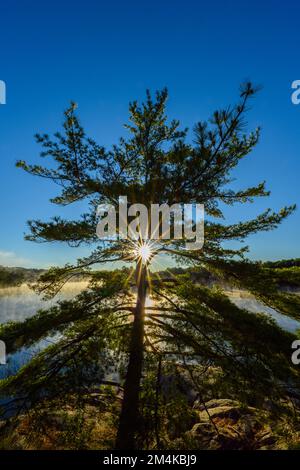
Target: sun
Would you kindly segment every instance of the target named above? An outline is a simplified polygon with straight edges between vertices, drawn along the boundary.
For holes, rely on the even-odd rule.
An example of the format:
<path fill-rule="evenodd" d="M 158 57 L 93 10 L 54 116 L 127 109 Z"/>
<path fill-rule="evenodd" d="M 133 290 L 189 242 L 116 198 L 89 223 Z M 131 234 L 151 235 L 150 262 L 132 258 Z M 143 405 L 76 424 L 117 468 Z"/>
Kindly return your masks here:
<path fill-rule="evenodd" d="M 143 244 L 139 249 L 139 255 L 142 259 L 145 262 L 149 260 L 151 256 L 151 249 L 149 245 Z"/>
<path fill-rule="evenodd" d="M 145 242 L 141 243 L 139 243 L 135 249 L 135 255 L 137 259 L 141 259 L 144 264 L 145 264 L 150 260 L 153 255 L 153 252 L 149 243 Z"/>

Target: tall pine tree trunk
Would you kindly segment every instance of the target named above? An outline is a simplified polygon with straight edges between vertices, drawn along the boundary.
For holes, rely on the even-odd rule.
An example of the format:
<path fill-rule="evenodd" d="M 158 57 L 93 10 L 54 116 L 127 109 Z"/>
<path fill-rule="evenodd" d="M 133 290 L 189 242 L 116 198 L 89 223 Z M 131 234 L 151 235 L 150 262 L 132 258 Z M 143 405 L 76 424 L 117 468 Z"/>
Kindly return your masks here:
<path fill-rule="evenodd" d="M 133 449 L 136 447 L 135 442 L 135 436 L 139 426 L 139 399 L 140 385 L 142 374 L 143 357 L 144 327 L 145 303 L 147 291 L 146 265 L 139 259 L 136 269 L 137 295 L 137 300 L 134 314 L 134 318 L 131 335 L 129 355 L 129 360 L 124 388 L 124 394 L 116 443 L 116 449 Z"/>

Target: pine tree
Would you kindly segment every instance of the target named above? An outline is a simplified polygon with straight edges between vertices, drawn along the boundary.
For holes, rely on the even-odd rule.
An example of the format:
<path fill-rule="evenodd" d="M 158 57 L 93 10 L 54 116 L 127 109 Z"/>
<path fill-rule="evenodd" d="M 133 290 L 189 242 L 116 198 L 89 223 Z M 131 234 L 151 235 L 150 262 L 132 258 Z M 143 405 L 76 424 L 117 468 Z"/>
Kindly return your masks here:
<path fill-rule="evenodd" d="M 226 241 L 242 241 L 254 233 L 275 229 L 296 207 L 286 206 L 278 213 L 268 210 L 249 221 L 229 225 L 219 222 L 223 220 L 222 206 L 253 202 L 255 198 L 269 196 L 264 183 L 237 191 L 229 189 L 232 171 L 258 142 L 260 129 L 246 135 L 244 122 L 249 100 L 256 91 L 249 82 L 240 89 L 240 99 L 237 105 L 215 112 L 209 121 L 195 124 L 192 144 L 187 137 L 187 129 L 180 130 L 178 120 L 168 121 L 165 113 L 167 90 L 157 92 L 154 100 L 148 91 L 146 100 L 141 106 L 136 102 L 129 104 L 130 120 L 126 126 L 129 136 L 108 150 L 88 137 L 79 122 L 74 103 L 65 113 L 64 130 L 52 139 L 46 134 L 36 136 L 37 142 L 44 147 L 40 157 L 52 161 L 48 166 L 32 165 L 20 160 L 16 165 L 30 174 L 51 180 L 62 189 L 50 202 L 63 207 L 86 199 L 88 211 L 75 221 L 56 217 L 48 222 L 37 220 L 29 222 L 29 233 L 25 239 L 37 242 L 65 242 L 71 246 L 89 245 L 93 247 L 90 256 L 78 260 L 77 264 L 51 268 L 34 286 L 37 292 L 47 298 L 55 296 L 67 282 L 79 275 L 88 277 L 88 288 L 71 301 L 61 301 L 48 310 L 43 310 L 21 323 L 12 322 L 1 326 L 0 336 L 5 342 L 10 353 L 59 333 L 59 337 L 12 377 L 1 382 L 1 394 L 14 396 L 10 406 L 21 406 L 82 388 L 90 379 L 89 371 L 93 369 L 98 381 L 104 380 L 107 367 L 112 364 L 125 365 L 124 394 L 116 444 L 117 449 L 137 448 L 143 424 L 141 394 L 151 370 L 158 364 L 160 376 L 163 370 L 178 371 L 179 364 L 188 371 L 202 397 L 210 386 L 214 394 L 218 388 L 242 400 L 260 402 L 266 396 L 278 403 L 286 391 L 286 382 L 295 388 L 299 387 L 299 372 L 290 361 L 291 345 L 295 335 L 282 330 L 266 314 L 254 314 L 233 304 L 222 289 L 194 282 L 193 275 L 205 269 L 219 279 L 248 291 L 264 304 L 291 318 L 300 320 L 299 297 L 282 289 L 283 283 L 300 284 L 299 268 L 252 261 L 247 258 L 247 247 L 232 249 L 223 247 Z M 164 204 L 204 203 L 206 217 L 204 247 L 200 250 L 185 250 L 185 240 L 159 240 L 150 250 L 149 257 L 142 257 L 140 249 L 144 242 L 114 239 L 99 240 L 96 235 L 96 209 L 99 204 L 113 204 L 118 208 L 118 196 L 127 196 L 128 205 L 137 202 L 150 207 L 151 203 Z M 178 272 L 174 270 L 165 277 L 150 273 L 152 258 L 162 254 L 173 257 L 179 266 L 189 268 Z M 121 261 L 128 263 L 129 269 L 107 271 L 99 269 L 102 263 Z M 150 296 L 154 303 L 147 305 L 146 296 Z M 213 387 L 206 379 L 214 375 Z M 136 283 L 136 296 L 131 288 Z"/>

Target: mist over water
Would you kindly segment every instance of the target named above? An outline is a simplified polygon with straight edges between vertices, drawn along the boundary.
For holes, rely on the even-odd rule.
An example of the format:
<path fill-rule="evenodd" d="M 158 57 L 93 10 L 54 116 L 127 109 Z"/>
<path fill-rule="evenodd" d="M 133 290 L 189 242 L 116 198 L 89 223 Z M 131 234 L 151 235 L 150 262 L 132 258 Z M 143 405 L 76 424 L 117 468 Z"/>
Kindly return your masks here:
<path fill-rule="evenodd" d="M 71 299 L 80 293 L 87 286 L 87 282 L 70 282 L 64 286 L 61 292 L 53 299 L 45 301 L 37 294 L 25 284 L 19 287 L 14 287 L 0 288 L 0 323 L 2 324 L 11 321 L 21 321 L 32 316 L 40 309 L 46 309 L 56 304 L 58 300 L 66 300 Z"/>
<path fill-rule="evenodd" d="M 264 305 L 256 300 L 253 296 L 246 292 L 242 291 L 233 291 L 228 293 L 229 296 L 232 302 L 236 304 L 238 307 L 247 309 L 248 311 L 256 313 L 265 313 L 271 316 L 278 324 L 282 328 L 287 331 L 293 332 L 300 328 L 300 322 L 279 313 L 275 310 L 271 308 Z"/>
<path fill-rule="evenodd" d="M 87 287 L 87 282 L 71 282 L 64 286 L 60 293 L 52 299 L 46 301 L 40 296 L 35 293 L 26 285 L 18 287 L 0 288 L 0 325 L 9 321 L 22 321 L 34 315 L 40 309 L 46 309 L 53 305 L 59 300 L 65 300 L 72 299 Z M 259 302 L 247 292 L 237 290 L 227 291 L 227 294 L 236 305 L 255 313 L 266 313 L 276 320 L 277 323 L 284 329 L 292 332 L 300 328 L 300 322 L 289 318 L 280 314 L 273 309 L 265 306 Z M 25 364 L 35 354 L 55 340 L 52 336 L 51 340 L 47 339 L 42 340 L 36 345 L 26 349 L 25 348 L 12 355 L 8 355 L 6 365 L 0 367 L 0 378 L 11 375 L 21 366 Z M 151 305 L 152 300 L 148 298 L 147 305 Z"/>
<path fill-rule="evenodd" d="M 88 283 L 85 280 L 80 282 L 70 282 L 64 286 L 59 294 L 52 299 L 45 301 L 37 294 L 25 284 L 19 287 L 14 287 L 0 288 L 0 325 L 9 321 L 21 321 L 34 315 L 40 309 L 46 309 L 56 304 L 57 300 L 67 300 L 73 298 L 86 288 Z M 238 306 L 255 313 L 266 313 L 276 320 L 279 325 L 284 329 L 290 331 L 294 331 L 300 327 L 300 322 L 289 318 L 277 312 L 273 309 L 264 305 L 256 300 L 252 295 L 244 291 L 233 290 L 226 292 L 232 301 Z"/>
<path fill-rule="evenodd" d="M 14 287 L 0 288 L 0 325 L 11 321 L 15 321 L 20 322 L 31 317 L 41 309 L 46 309 L 56 304 L 58 300 L 67 300 L 73 298 L 86 288 L 88 282 L 71 282 L 64 286 L 59 294 L 52 299 L 45 301 L 37 294 L 25 284 L 18 287 Z M 0 366 L 0 378 L 5 378 L 15 373 L 20 367 L 24 365 L 35 355 L 40 351 L 56 340 L 52 336 L 51 340 L 46 338 L 40 341 L 35 345 L 29 348 L 23 348 L 19 351 L 11 355 L 7 354 L 7 364 Z"/>

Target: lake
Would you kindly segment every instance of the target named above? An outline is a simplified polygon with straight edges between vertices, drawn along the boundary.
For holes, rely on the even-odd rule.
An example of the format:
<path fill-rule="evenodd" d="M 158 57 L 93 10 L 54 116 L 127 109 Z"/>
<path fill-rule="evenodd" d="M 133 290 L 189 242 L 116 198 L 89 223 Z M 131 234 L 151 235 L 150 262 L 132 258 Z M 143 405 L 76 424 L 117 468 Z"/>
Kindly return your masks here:
<path fill-rule="evenodd" d="M 70 299 L 81 292 L 86 286 L 88 282 L 70 282 L 62 289 L 61 293 L 51 300 L 44 302 L 41 298 L 25 285 L 18 287 L 0 288 L 0 323 L 5 323 L 9 321 L 21 321 L 35 314 L 38 309 L 50 307 L 56 303 L 58 299 Z M 227 292 L 232 301 L 238 306 L 253 312 L 265 312 L 275 319 L 282 328 L 289 331 L 294 331 L 300 327 L 300 322 L 291 319 L 278 313 L 274 310 L 259 303 L 254 297 L 243 291 L 235 290 Z M 15 354 L 11 357 L 8 357 L 8 362 L 6 366 L 0 366 L 0 378 L 11 374 L 21 365 L 27 362 L 30 357 L 47 344 L 47 339 L 41 342 L 34 348 L 27 349 Z"/>

